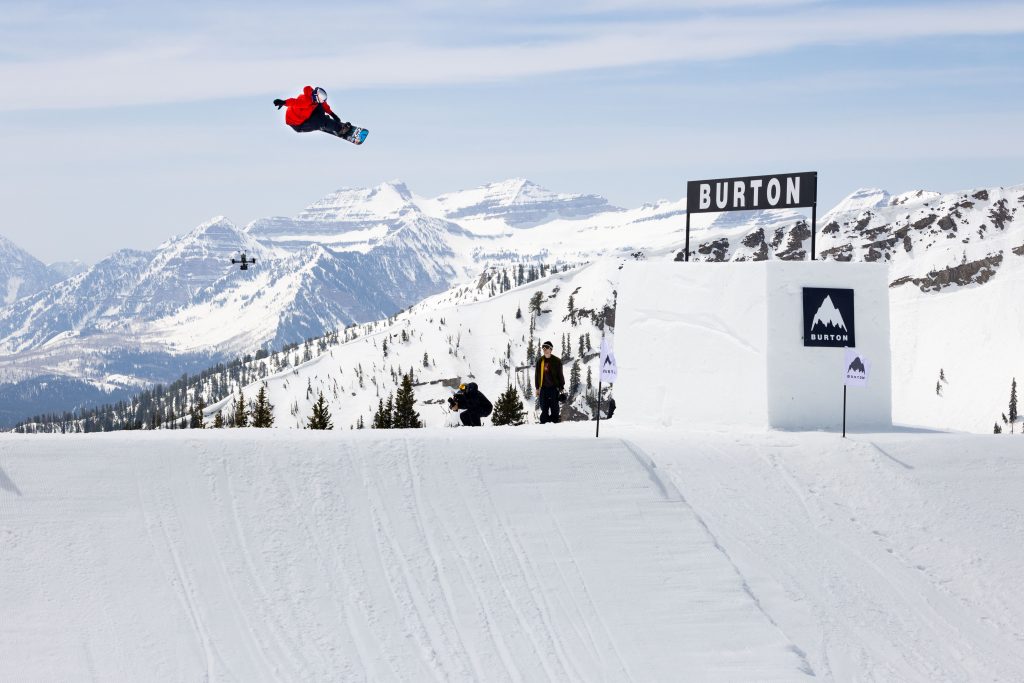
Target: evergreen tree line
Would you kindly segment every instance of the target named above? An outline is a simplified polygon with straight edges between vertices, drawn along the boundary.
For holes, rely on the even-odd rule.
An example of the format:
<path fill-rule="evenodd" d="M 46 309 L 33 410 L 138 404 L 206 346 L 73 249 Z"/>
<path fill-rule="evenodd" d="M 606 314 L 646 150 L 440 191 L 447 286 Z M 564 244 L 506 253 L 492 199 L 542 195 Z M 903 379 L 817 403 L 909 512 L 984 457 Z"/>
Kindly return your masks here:
<path fill-rule="evenodd" d="M 520 262 L 520 263 L 500 268 L 495 267 L 484 270 L 481 274 L 476 287 L 477 291 L 482 291 L 487 288 L 489 298 L 508 291 L 516 287 L 536 281 L 549 275 L 567 271 L 576 268 L 580 264 L 562 264 L 560 268 L 557 263 L 553 264 Z"/>
<path fill-rule="evenodd" d="M 18 424 L 13 431 L 24 433 L 49 433 L 92 432 L 165 428 L 170 429 L 185 428 L 203 422 L 195 415 L 211 403 L 216 403 L 228 397 L 238 388 L 261 380 L 288 367 L 313 359 L 339 343 L 339 332 L 333 331 L 319 338 L 308 339 L 303 343 L 286 343 L 278 353 L 260 349 L 254 355 L 247 354 L 228 363 L 219 363 L 194 375 L 185 374 L 168 385 L 160 384 L 133 395 L 130 399 L 79 410 L 36 415 Z M 345 336 L 355 338 L 355 330 L 345 330 Z"/>

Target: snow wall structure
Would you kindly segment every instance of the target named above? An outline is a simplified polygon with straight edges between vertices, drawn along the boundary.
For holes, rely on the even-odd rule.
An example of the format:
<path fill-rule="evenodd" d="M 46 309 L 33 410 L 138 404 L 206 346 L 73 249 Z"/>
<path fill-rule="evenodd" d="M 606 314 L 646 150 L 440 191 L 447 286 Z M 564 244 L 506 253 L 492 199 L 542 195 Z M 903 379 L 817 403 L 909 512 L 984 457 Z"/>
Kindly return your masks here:
<path fill-rule="evenodd" d="M 847 397 L 847 429 L 853 431 L 884 430 L 892 427 L 891 366 L 888 267 L 883 264 L 820 261 L 800 262 L 735 263 L 631 262 L 622 267 L 618 290 L 614 347 L 619 378 L 614 387 L 618 418 L 633 423 L 666 427 L 736 425 L 794 430 L 841 430 L 846 348 L 804 346 L 804 288 L 853 289 L 855 350 L 869 361 L 867 386 L 849 386 Z"/>

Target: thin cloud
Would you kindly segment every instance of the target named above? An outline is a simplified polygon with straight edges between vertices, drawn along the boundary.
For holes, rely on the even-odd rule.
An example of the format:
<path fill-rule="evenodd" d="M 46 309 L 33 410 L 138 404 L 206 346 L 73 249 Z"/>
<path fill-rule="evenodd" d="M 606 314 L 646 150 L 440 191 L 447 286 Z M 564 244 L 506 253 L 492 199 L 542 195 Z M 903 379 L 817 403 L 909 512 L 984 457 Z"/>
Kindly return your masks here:
<path fill-rule="evenodd" d="M 444 42 L 441 35 L 417 36 L 408 23 L 401 26 L 396 40 L 384 40 L 381 34 L 360 37 L 348 27 L 343 32 L 348 39 L 324 45 L 333 21 L 324 21 L 311 35 L 307 54 L 287 54 L 301 47 L 287 24 L 274 24 L 286 51 L 277 42 L 258 50 L 245 40 L 218 43 L 209 27 L 179 36 L 161 35 L 155 45 L 44 61 L 0 63 L 0 80 L 19 96 L 0 101 L 0 110 L 52 108 L 82 108 L 194 101 L 216 98 L 255 96 L 314 81 L 329 88 L 365 88 L 489 82 L 567 72 L 637 66 L 660 63 L 739 59 L 813 46 L 862 44 L 943 36 L 1016 34 L 1024 31 L 1024 7 L 1015 3 L 973 3 L 964 5 L 880 6 L 857 9 L 829 4 L 767 14 L 706 12 L 695 18 L 627 22 L 579 22 L 567 24 L 559 34 L 522 32 L 525 22 L 498 44 Z M 591 0 L 584 9 L 619 7 L 619 0 Z M 737 0 L 745 9 L 780 3 Z M 668 3 L 650 2 L 643 6 L 649 8 Z M 695 8 L 708 3 L 692 2 L 687 5 Z"/>

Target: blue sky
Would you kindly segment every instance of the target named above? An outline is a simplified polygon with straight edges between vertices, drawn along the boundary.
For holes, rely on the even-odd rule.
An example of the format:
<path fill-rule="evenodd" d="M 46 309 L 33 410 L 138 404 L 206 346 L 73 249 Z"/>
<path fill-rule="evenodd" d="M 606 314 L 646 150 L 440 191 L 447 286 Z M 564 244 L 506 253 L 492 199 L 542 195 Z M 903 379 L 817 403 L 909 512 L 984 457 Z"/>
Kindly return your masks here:
<path fill-rule="evenodd" d="M 515 176 L 526 177 L 557 191 L 596 192 L 623 206 L 684 196 L 687 179 L 819 170 L 819 206 L 829 207 L 860 186 L 949 191 L 1024 181 L 1024 2 L 843 2 L 824 0 L 578 0 L 572 4 L 531 0 L 326 2 L 92 2 L 6 0 L 0 19 L 0 144 L 4 160 L 0 188 L 0 232 L 45 262 L 77 258 L 91 263 L 122 247 L 147 249 L 218 214 L 242 225 L 260 216 L 290 215 L 335 189 L 403 179 L 417 194 L 432 195 Z M 372 130 L 368 143 L 360 148 L 322 134 L 294 134 L 270 100 L 295 95 L 306 83 L 324 86 L 341 117 Z"/>

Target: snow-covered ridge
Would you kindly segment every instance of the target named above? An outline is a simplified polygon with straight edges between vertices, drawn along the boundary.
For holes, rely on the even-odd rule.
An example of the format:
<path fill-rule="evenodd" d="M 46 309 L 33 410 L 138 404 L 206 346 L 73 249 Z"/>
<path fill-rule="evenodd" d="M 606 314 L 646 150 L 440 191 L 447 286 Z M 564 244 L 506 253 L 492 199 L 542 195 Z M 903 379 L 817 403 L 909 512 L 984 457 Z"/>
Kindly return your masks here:
<path fill-rule="evenodd" d="M 545 189 L 523 178 L 517 178 L 498 183 L 492 183 L 473 190 L 443 194 L 424 203 L 425 210 L 436 213 L 452 220 L 469 219 L 500 219 L 510 226 L 517 228 L 532 227 L 554 219 L 586 219 L 601 213 L 621 210 L 609 204 L 603 197 L 595 195 L 571 194 L 558 194 Z"/>
<path fill-rule="evenodd" d="M 845 213 L 856 212 L 883 207 L 893 203 L 893 199 L 887 191 L 877 188 L 862 188 L 850 194 L 833 207 L 830 213 Z M 919 198 L 924 195 L 914 193 L 905 193 L 903 204 L 912 196 Z"/>
<path fill-rule="evenodd" d="M 64 279 L 63 270 L 50 268 L 0 234 L 0 307 L 12 304 L 19 299 L 36 293 Z"/>

